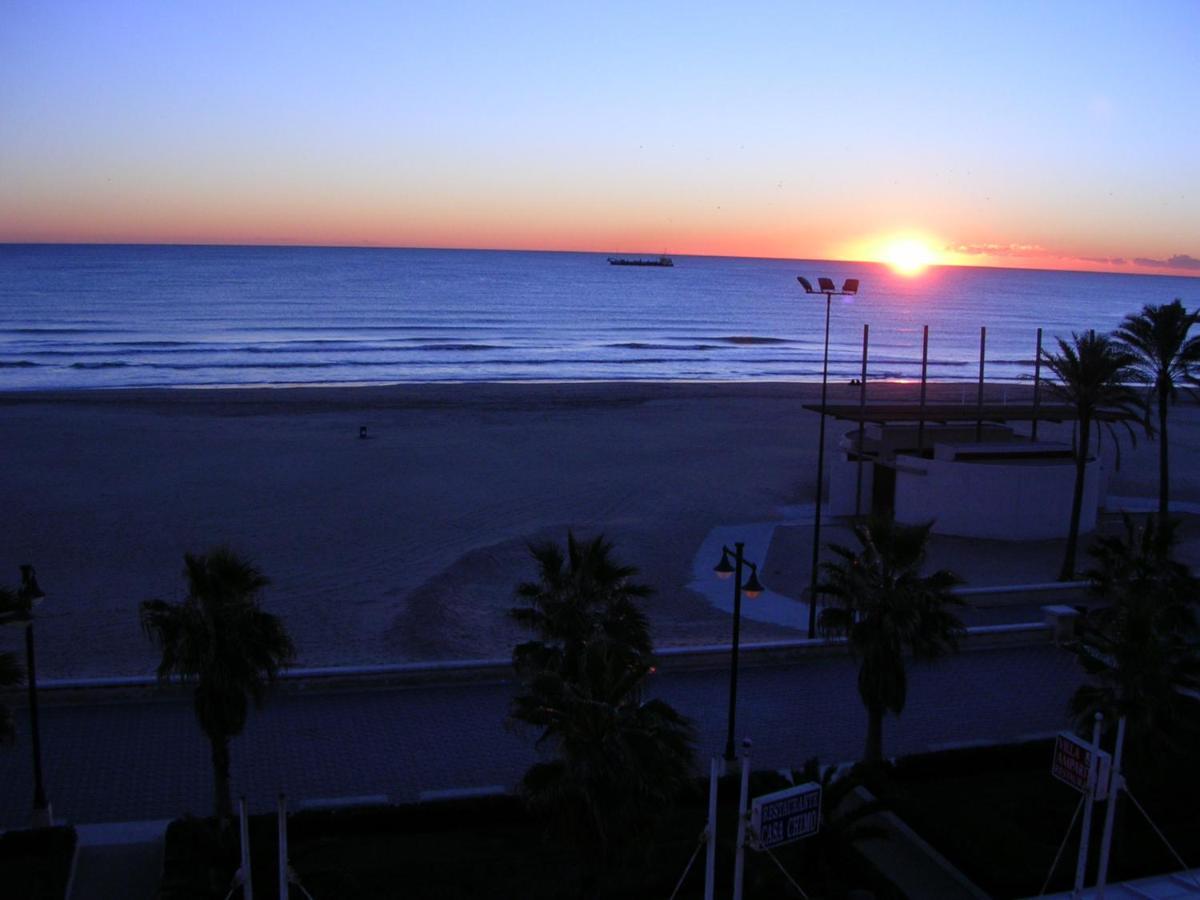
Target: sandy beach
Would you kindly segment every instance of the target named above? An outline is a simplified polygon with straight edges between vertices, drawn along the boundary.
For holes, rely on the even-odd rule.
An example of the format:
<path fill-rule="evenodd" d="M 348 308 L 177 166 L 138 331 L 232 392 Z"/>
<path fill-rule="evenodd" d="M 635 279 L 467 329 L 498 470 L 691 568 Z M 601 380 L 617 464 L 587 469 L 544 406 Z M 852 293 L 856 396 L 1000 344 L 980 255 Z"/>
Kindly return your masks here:
<path fill-rule="evenodd" d="M 730 619 L 688 588 L 697 549 L 714 526 L 773 520 L 781 507 L 813 500 L 818 417 L 801 406 L 818 398 L 819 384 L 609 383 L 447 385 L 269 390 L 107 391 L 0 395 L 0 494 L 6 514 L 0 518 L 1 583 L 16 586 L 18 563 L 33 562 L 48 598 L 39 611 L 39 670 L 49 677 L 148 673 L 156 658 L 136 619 L 140 600 L 182 597 L 182 554 L 226 543 L 255 560 L 272 581 L 264 604 L 287 620 L 303 666 L 505 656 L 522 634 L 505 617 L 517 581 L 534 576 L 527 542 L 603 533 L 657 591 L 648 611 L 660 646 L 727 641 Z M 1200 417 L 1189 404 L 1172 418 L 1173 498 L 1200 502 L 1200 480 L 1191 469 L 1200 447 Z M 1143 440 L 1125 454 L 1112 493 L 1151 497 L 1157 488 L 1156 445 Z M 786 627 L 748 621 L 743 634 L 752 641 L 798 636 Z M 872 400 L 912 392 L 913 386 L 871 385 Z M 856 401 L 858 388 L 835 384 L 830 400 Z M 1014 395 L 1020 388 L 989 386 L 989 398 Z M 948 401 L 966 393 L 960 384 L 938 389 Z M 15 630 L 0 639 L 16 646 Z"/>

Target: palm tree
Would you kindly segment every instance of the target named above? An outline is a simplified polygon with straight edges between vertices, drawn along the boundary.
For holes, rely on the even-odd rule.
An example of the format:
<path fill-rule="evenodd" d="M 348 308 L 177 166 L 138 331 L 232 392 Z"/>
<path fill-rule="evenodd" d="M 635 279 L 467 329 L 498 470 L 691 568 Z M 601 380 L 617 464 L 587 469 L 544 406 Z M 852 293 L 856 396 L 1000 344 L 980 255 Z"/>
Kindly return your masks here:
<path fill-rule="evenodd" d="M 855 794 L 864 783 L 863 773 L 856 769 L 841 773 L 837 766 L 821 767 L 817 758 L 807 760 L 803 769 L 792 773 L 792 783 L 817 782 L 822 785 L 820 830 L 802 843 L 801 850 L 806 878 L 819 887 L 823 896 L 838 896 L 847 894 L 847 885 L 839 883 L 860 867 L 861 857 L 857 845 L 867 840 L 886 839 L 887 831 L 871 819 L 887 809 L 887 803 L 878 799 L 863 800 Z"/>
<path fill-rule="evenodd" d="M 528 681 L 526 691 L 513 700 L 512 718 L 540 729 L 537 746 L 551 745 L 559 752 L 556 760 L 535 764 L 524 776 L 522 787 L 531 808 L 549 815 L 596 858 L 628 845 L 652 825 L 654 816 L 688 786 L 694 763 L 693 732 L 688 721 L 662 700 L 639 701 L 639 685 L 650 667 L 644 662 L 631 664 L 630 654 L 605 641 L 589 641 L 578 650 L 576 666 L 566 671 L 545 670 Z"/>
<path fill-rule="evenodd" d="M 1143 306 L 1141 313 L 1128 315 L 1114 333 L 1117 340 L 1137 358 L 1132 367 L 1138 380 L 1148 386 L 1147 406 L 1156 405 L 1158 415 L 1159 449 L 1159 500 L 1158 513 L 1161 525 L 1165 525 L 1168 515 L 1169 486 L 1168 445 L 1168 407 L 1176 400 L 1179 386 L 1197 384 L 1200 373 L 1200 336 L 1189 337 L 1190 330 L 1200 319 L 1200 312 L 1188 312 L 1178 298 L 1169 304 Z"/>
<path fill-rule="evenodd" d="M 4 651 L 0 656 L 0 691 L 23 683 L 23 673 L 16 655 Z M 6 588 L 0 587 L 0 622 L 11 620 L 21 613 L 22 607 L 19 597 L 16 593 Z M 15 723 L 10 709 L 4 704 L 0 702 L 0 743 L 8 743 L 14 740 L 16 735 Z"/>
<path fill-rule="evenodd" d="M 1070 708 L 1080 724 L 1089 727 L 1095 712 L 1102 712 L 1110 728 L 1123 716 L 1127 721 L 1127 746 L 1133 769 L 1151 770 L 1164 751 L 1184 749 L 1200 732 L 1200 705 L 1196 693 L 1200 688 L 1200 649 L 1195 608 L 1200 601 L 1200 583 L 1187 566 L 1170 558 L 1175 538 L 1173 522 L 1163 532 L 1157 517 L 1150 516 L 1140 523 L 1125 515 L 1123 535 L 1096 540 L 1090 551 L 1097 565 L 1087 573 L 1094 593 L 1108 604 L 1086 615 L 1075 651 L 1090 680 L 1073 695 Z"/>
<path fill-rule="evenodd" d="M 294 657 L 294 647 L 281 620 L 259 608 L 258 595 L 269 581 L 254 565 L 227 548 L 218 548 L 205 555 L 184 555 L 187 595 L 182 602 L 173 604 L 160 600 L 145 601 L 141 606 L 141 624 L 163 653 L 156 672 L 161 681 L 176 677 L 195 686 L 193 697 L 195 714 L 210 743 L 213 769 L 215 814 L 224 821 L 232 817 L 229 740 L 243 731 L 250 699 L 260 705 L 267 686 Z"/>
<path fill-rule="evenodd" d="M 13 653 L 0 653 L 0 690 L 16 686 L 23 682 L 22 672 L 17 659 Z M 14 740 L 16 735 L 15 725 L 11 710 L 4 704 L 0 702 L 0 743 L 8 743 Z"/>
<path fill-rule="evenodd" d="M 554 747 L 558 758 L 534 765 L 525 775 L 522 789 L 531 808 L 551 817 L 562 832 L 574 839 L 585 854 L 584 893 L 590 891 L 606 857 L 635 843 L 674 796 L 687 787 L 694 763 L 693 732 L 690 723 L 662 700 L 641 701 L 642 685 L 652 666 L 652 645 L 646 618 L 635 602 L 650 595 L 650 588 L 632 582 L 637 570 L 613 561 L 612 544 L 600 537 L 583 543 L 568 532 L 566 552 L 551 542 L 530 547 L 539 569 L 539 580 L 518 585 L 517 596 L 527 604 L 512 610 L 511 616 L 535 632 L 537 639 L 516 646 L 512 658 L 524 689 L 513 701 L 509 719 L 538 728 L 537 745 Z"/>
<path fill-rule="evenodd" d="M 519 645 L 514 651 L 514 664 L 519 671 L 571 664 L 569 657 L 585 643 L 598 639 L 620 643 L 648 660 L 652 652 L 648 622 L 636 603 L 650 597 L 653 589 L 630 580 L 638 573 L 634 567 L 621 565 L 613 560 L 613 545 L 601 535 L 589 541 L 580 541 L 568 530 L 566 552 L 551 540 L 530 546 L 531 554 L 538 564 L 538 580 L 519 584 L 515 594 L 526 603 L 509 611 L 512 618 L 534 632 L 538 639 Z"/>
<path fill-rule="evenodd" d="M 864 762 L 873 765 L 882 760 L 882 723 L 887 711 L 899 715 L 905 706 L 907 689 L 905 652 L 919 658 L 934 658 L 956 647 L 964 625 L 948 607 L 962 603 L 950 590 L 962 581 L 946 569 L 925 576 L 920 573 L 932 524 L 906 525 L 875 515 L 866 523 L 853 526 L 859 549 L 830 544 L 830 549 L 841 559 L 823 564 L 825 582 L 821 588 L 840 605 L 822 612 L 821 625 L 824 634 L 846 636 L 851 653 L 859 660 L 858 690 L 869 716 Z"/>
<path fill-rule="evenodd" d="M 1089 332 L 1082 335 L 1074 333 L 1070 342 L 1058 337 L 1059 353 L 1055 354 L 1043 350 L 1043 359 L 1057 381 L 1050 385 L 1049 391 L 1074 409 L 1079 427 L 1074 453 L 1076 469 L 1067 544 L 1059 579 L 1065 581 L 1074 578 L 1083 497 L 1092 425 L 1100 416 L 1110 429 L 1114 420 L 1123 422 L 1132 438 L 1133 433 L 1126 419 L 1143 419 L 1136 392 L 1128 385 L 1135 380 L 1137 359 L 1129 350 L 1109 336 Z"/>

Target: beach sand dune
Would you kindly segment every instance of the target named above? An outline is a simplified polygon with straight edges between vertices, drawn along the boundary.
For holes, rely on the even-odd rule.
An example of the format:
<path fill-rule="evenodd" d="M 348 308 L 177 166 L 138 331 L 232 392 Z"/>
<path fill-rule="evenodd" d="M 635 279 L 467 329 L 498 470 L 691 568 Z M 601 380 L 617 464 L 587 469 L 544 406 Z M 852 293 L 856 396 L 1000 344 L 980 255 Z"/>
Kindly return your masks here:
<path fill-rule="evenodd" d="M 564 539 L 569 527 L 584 537 L 604 533 L 657 593 L 647 605 L 656 639 L 662 645 L 727 641 L 730 620 L 688 589 L 695 552 L 713 526 L 776 519 L 779 507 L 813 499 L 817 416 L 801 408 L 816 398 L 818 386 L 789 384 L 492 384 L 272 390 L 81 392 L 0 396 L 0 492 L 5 513 L 0 519 L 0 583 L 16 584 L 18 563 L 34 562 L 48 598 L 39 611 L 39 667 L 49 677 L 150 673 L 156 654 L 138 626 L 137 605 L 146 598 L 182 596 L 182 555 L 225 543 L 252 558 L 271 579 L 265 606 L 285 618 L 304 666 L 506 656 L 523 635 L 506 617 L 516 583 L 536 575 L 526 547 L 529 540 Z M 1200 431 L 1192 408 L 1175 418 L 1176 498 L 1200 500 L 1194 468 Z M 1113 491 L 1151 496 L 1156 486 L 1156 449 L 1143 441 L 1125 460 Z M 781 626 L 747 623 L 749 640 L 800 636 Z M 835 386 L 833 398 L 857 400 L 857 387 Z M 875 385 L 873 398 L 910 389 Z"/>

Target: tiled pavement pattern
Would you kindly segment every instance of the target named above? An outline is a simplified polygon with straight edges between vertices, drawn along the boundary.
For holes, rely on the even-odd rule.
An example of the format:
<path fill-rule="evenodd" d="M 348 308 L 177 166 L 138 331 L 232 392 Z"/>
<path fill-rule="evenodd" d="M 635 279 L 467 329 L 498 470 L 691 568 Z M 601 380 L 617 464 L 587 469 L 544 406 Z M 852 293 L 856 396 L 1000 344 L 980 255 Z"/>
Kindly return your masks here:
<path fill-rule="evenodd" d="M 279 790 L 293 800 L 385 795 L 394 801 L 413 801 L 420 791 L 516 784 L 535 756 L 531 736 L 506 728 L 504 718 L 512 684 L 496 682 L 280 691 L 251 716 L 245 734 L 232 743 L 235 793 L 246 793 L 255 812 L 270 809 Z M 212 807 L 208 752 L 187 700 L 176 697 L 89 705 L 47 702 L 42 711 L 46 782 L 57 820 L 74 824 L 169 818 L 187 811 L 206 815 Z M 907 710 L 885 723 L 885 751 L 900 755 L 965 743 L 1008 741 L 1065 727 L 1067 699 L 1081 678 L 1073 656 L 1048 644 L 973 650 L 912 668 Z M 798 766 L 812 754 L 831 762 L 857 758 L 865 733 L 865 714 L 857 695 L 854 663 L 845 656 L 811 656 L 797 662 L 742 666 L 739 691 L 738 734 L 753 737 L 755 767 Z M 727 670 L 659 672 L 649 689 L 694 719 L 701 759 L 723 748 L 728 684 Z M 23 709 L 17 718 L 23 735 L 15 746 L 0 748 L 0 828 L 19 827 L 27 821 L 31 795 L 28 729 Z"/>

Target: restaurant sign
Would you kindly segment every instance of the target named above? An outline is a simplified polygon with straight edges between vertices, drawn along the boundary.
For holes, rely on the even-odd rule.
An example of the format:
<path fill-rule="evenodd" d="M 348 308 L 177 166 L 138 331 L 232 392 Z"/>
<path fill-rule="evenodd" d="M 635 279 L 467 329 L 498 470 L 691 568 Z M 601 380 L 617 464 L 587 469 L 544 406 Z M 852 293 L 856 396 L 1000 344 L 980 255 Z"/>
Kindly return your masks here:
<path fill-rule="evenodd" d="M 766 850 L 808 837 L 817 833 L 820 827 L 821 807 L 821 784 L 811 782 L 755 798 L 751 805 L 751 846 L 757 850 Z"/>
<path fill-rule="evenodd" d="M 1103 800 L 1107 797 L 1110 767 L 1110 753 L 1095 748 L 1089 743 L 1068 732 L 1060 732 L 1056 738 L 1051 773 L 1056 778 L 1082 793 L 1086 793 L 1088 789 L 1088 775 L 1093 753 L 1098 753 L 1096 775 L 1096 800 Z"/>

